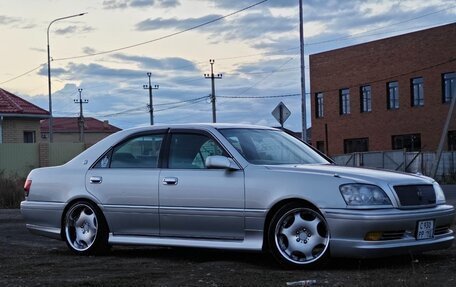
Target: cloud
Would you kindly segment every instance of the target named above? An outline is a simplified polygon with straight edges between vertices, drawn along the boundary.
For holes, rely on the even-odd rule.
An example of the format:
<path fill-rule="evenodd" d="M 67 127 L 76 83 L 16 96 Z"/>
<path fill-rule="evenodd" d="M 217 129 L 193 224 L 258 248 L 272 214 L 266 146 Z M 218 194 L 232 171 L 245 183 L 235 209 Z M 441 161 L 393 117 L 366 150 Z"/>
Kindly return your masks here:
<path fill-rule="evenodd" d="M 64 28 L 58 29 L 55 30 L 55 33 L 61 35 L 73 34 L 80 33 L 87 33 L 95 30 L 93 27 L 89 26 L 81 26 L 71 25 Z"/>
<path fill-rule="evenodd" d="M 197 68 L 194 63 L 188 60 L 181 58 L 177 57 L 173 57 L 158 59 L 148 57 L 140 56 L 134 56 L 122 54 L 114 54 L 112 57 L 115 59 L 134 63 L 145 69 L 160 70 L 165 70 L 188 71 L 197 71 Z"/>
<path fill-rule="evenodd" d="M 56 67 L 51 68 L 51 73 L 53 77 L 62 79 L 66 81 L 77 80 L 81 81 L 86 79 L 99 80 L 108 80 L 115 81 L 120 80 L 131 79 L 144 78 L 144 72 L 142 71 L 131 69 L 123 69 L 111 68 L 98 64 L 93 63 L 89 64 L 82 64 L 70 63 L 64 67 Z M 37 73 L 42 76 L 47 76 L 47 66 L 43 66 Z"/>
<path fill-rule="evenodd" d="M 30 49 L 30 50 L 42 53 L 46 53 L 47 51 L 47 50 L 43 48 L 39 48 L 33 47 L 31 48 Z"/>
<path fill-rule="evenodd" d="M 154 0 L 131 0 L 129 4 L 129 6 L 134 7 L 139 7 L 152 6 L 156 3 L 155 2 Z"/>
<path fill-rule="evenodd" d="M 0 15 L 0 25 L 8 25 L 13 24 L 19 22 L 20 22 L 20 18 L 5 16 L 4 15 Z"/>
<path fill-rule="evenodd" d="M 106 9 L 123 9 L 128 7 L 128 1 L 110 0 L 105 0 L 107 1 L 103 1 L 103 7 Z"/>
<path fill-rule="evenodd" d="M 168 8 L 175 7 L 180 5 L 180 0 L 106 0 L 102 2 L 105 9 L 123 9 L 131 7 L 132 8 L 145 8 L 143 7 Z"/>
<path fill-rule="evenodd" d="M 160 7 L 167 8 L 175 7 L 180 5 L 180 1 L 178 0 L 160 0 L 162 1 L 158 1 Z"/>
<path fill-rule="evenodd" d="M 263 11 L 249 13 L 224 21 L 218 21 L 198 29 L 198 32 L 209 33 L 210 37 L 215 41 L 228 40 L 250 40 L 263 37 L 267 34 L 272 35 L 272 34 L 287 33 L 297 28 L 297 23 L 292 21 L 289 17 L 283 16 L 273 16 L 268 9 Z M 184 30 L 219 18 L 224 15 L 212 14 L 201 17 L 181 19 L 182 18 L 164 18 L 146 19 L 136 24 L 137 31 L 146 31 L 163 29 Z"/>
<path fill-rule="evenodd" d="M 260 1 L 244 0 L 239 0 L 235 1 L 229 0 L 216 0 L 218 1 L 210 0 L 204 0 L 207 2 L 220 8 L 227 9 L 238 9 L 246 7 Z M 264 7 L 262 6 L 277 8 L 283 8 L 298 7 L 298 0 L 270 0 L 256 7 Z M 320 2 L 326 2 L 325 0 Z M 303 2 L 308 2 L 307 0 Z"/>
<path fill-rule="evenodd" d="M 58 77 L 64 75 L 68 73 L 68 72 L 66 69 L 62 68 L 52 68 L 51 66 L 51 72 L 52 76 Z M 39 75 L 48 77 L 48 72 L 47 65 L 42 65 L 38 72 L 36 73 Z"/>
<path fill-rule="evenodd" d="M 82 50 L 83 53 L 86 54 L 92 54 L 96 53 L 96 50 L 94 48 L 88 47 L 83 47 Z"/>
<path fill-rule="evenodd" d="M 166 19 L 162 18 L 148 19 L 142 21 L 136 24 L 136 30 L 141 31 L 146 31 L 162 29 L 170 29 L 181 30 L 189 28 L 218 18 L 223 15 L 212 14 L 208 15 L 202 17 L 181 19 L 177 18 L 170 18 Z"/>

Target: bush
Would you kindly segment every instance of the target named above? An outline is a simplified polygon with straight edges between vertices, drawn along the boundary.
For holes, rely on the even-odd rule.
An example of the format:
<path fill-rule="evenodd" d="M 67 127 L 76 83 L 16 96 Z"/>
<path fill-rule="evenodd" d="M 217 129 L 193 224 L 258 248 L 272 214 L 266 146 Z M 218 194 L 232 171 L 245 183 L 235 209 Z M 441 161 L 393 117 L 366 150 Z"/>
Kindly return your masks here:
<path fill-rule="evenodd" d="M 24 192 L 23 188 L 25 180 L 25 178 L 21 178 L 17 176 L 11 176 L 7 175 L 4 171 L 0 171 L 0 208 L 20 208 L 20 203 L 24 198 Z"/>

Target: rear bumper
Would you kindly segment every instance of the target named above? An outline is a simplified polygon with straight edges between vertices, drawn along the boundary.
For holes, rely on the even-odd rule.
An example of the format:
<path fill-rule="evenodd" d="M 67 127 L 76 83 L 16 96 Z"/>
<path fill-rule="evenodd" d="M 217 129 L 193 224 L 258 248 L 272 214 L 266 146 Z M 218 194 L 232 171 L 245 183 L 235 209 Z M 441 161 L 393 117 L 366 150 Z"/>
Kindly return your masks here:
<path fill-rule="evenodd" d="M 61 239 L 61 220 L 63 211 L 65 207 L 64 203 L 47 202 L 27 201 L 21 201 L 21 213 L 25 220 L 27 229 L 35 234 L 41 235 L 57 239 Z"/>
<path fill-rule="evenodd" d="M 434 220 L 434 227 L 450 226 L 454 224 L 455 210 L 453 206 L 447 205 L 441 205 L 433 208 L 409 210 L 386 209 L 382 210 L 361 210 L 331 209 L 323 210 L 330 230 L 331 236 L 330 248 L 331 256 L 336 257 L 366 258 L 373 257 L 381 257 L 401 254 L 418 253 L 425 251 L 448 248 L 452 246 L 455 238 L 454 232 L 449 229 L 445 232 L 434 236 L 434 238 L 422 240 L 417 240 L 415 236 L 416 232 L 417 222 L 421 220 Z M 370 241 L 364 240 L 366 233 L 375 231 L 384 232 L 403 231 L 403 235 L 399 238 L 390 240 L 386 240 Z"/>

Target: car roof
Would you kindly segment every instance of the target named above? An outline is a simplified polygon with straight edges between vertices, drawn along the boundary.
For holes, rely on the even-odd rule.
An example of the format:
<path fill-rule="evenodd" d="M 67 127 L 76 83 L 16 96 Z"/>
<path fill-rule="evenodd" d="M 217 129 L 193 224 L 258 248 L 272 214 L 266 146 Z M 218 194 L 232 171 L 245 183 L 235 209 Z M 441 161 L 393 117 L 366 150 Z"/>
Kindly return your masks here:
<path fill-rule="evenodd" d="M 160 124 L 152 126 L 147 126 L 131 128 L 123 130 L 130 133 L 133 132 L 137 132 L 153 130 L 160 129 L 201 129 L 205 130 L 218 129 L 237 128 L 248 129 L 266 129 L 275 130 L 275 128 L 257 125 L 243 124 L 221 123 L 188 123 L 184 124 Z"/>

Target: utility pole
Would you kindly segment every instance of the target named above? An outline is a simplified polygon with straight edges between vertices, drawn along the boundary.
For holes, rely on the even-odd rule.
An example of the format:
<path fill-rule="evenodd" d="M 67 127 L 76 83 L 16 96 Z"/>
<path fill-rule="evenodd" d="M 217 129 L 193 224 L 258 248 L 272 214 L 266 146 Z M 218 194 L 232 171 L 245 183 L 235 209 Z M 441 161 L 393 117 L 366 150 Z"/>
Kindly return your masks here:
<path fill-rule="evenodd" d="M 304 43 L 303 20 L 303 7 L 302 0 L 299 0 L 300 26 L 299 24 L 300 30 L 300 46 L 301 68 L 301 100 L 302 122 L 302 140 L 307 143 L 307 136 L 306 103 L 305 80 L 305 70 L 304 47 Z"/>
<path fill-rule="evenodd" d="M 220 74 L 214 75 L 213 68 L 215 61 L 214 59 L 210 59 L 209 62 L 211 66 L 211 74 L 204 74 L 204 77 L 207 79 L 211 79 L 212 89 L 211 99 L 212 107 L 212 122 L 215 123 L 216 123 L 216 105 L 215 86 L 215 79 L 220 79 L 222 78 L 222 74 Z"/>
<path fill-rule="evenodd" d="M 148 85 L 143 85 L 143 88 L 149 90 L 149 104 L 150 120 L 150 124 L 153 125 L 154 125 L 153 108 L 152 90 L 155 89 L 159 89 L 159 85 L 156 85 L 152 86 L 151 83 L 151 72 L 149 72 L 147 73 L 148 79 Z"/>
<path fill-rule="evenodd" d="M 83 89 L 81 88 L 78 89 L 79 95 L 79 99 L 74 99 L 74 103 L 75 103 L 79 104 L 80 110 L 80 115 L 78 119 L 79 126 L 80 132 L 80 136 L 79 138 L 80 142 L 84 142 L 84 123 L 83 108 L 83 104 L 85 104 L 89 102 L 89 100 L 87 99 L 82 99 L 82 94 L 81 96 Z"/>

